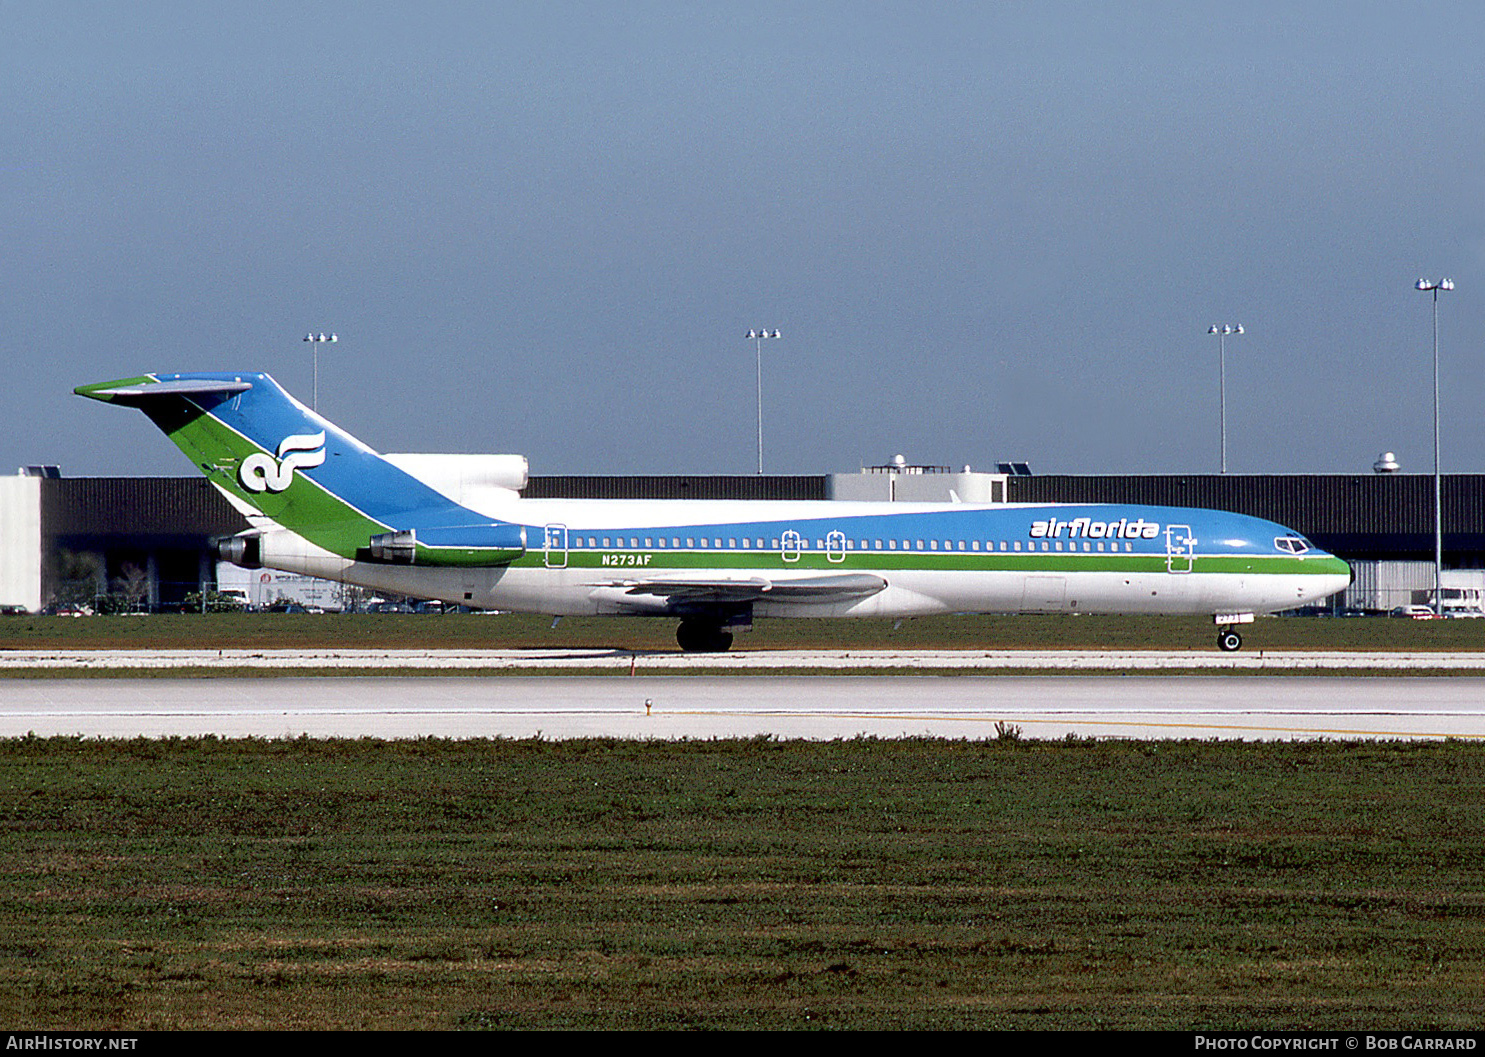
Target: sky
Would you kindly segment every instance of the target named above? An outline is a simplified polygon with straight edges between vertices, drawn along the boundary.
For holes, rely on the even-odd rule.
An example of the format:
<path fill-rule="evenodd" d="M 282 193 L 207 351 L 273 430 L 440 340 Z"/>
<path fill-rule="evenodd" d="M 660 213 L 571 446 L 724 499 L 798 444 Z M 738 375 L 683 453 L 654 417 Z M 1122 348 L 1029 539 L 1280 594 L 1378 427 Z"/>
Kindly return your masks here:
<path fill-rule="evenodd" d="M 0 394 L 0 470 L 45 461 L 71 475 L 189 475 L 191 465 L 141 414 L 73 397 L 73 386 L 156 371 L 266 370 L 308 404 L 313 364 L 306 332 L 337 333 L 319 352 L 319 410 L 378 451 L 521 452 L 535 474 L 746 474 L 756 470 L 756 327 L 781 331 L 762 346 L 764 461 L 768 473 L 841 473 L 890 460 L 981 469 L 1015 459 L 1042 473 L 1205 473 L 1220 465 L 1219 348 L 1211 324 L 1244 324 L 1226 344 L 1227 465 L 1233 473 L 1369 472 L 1380 451 L 1395 451 L 1405 471 L 1432 472 L 1432 296 L 1413 289 L 1420 276 L 1456 281 L 1439 299 L 1443 469 L 1485 473 L 1485 61 L 1485 5 L 1343 2 L 750 2 L 192 3 L 5 0 L 0 6 L 0 260 L 0 315 L 9 379 Z"/>

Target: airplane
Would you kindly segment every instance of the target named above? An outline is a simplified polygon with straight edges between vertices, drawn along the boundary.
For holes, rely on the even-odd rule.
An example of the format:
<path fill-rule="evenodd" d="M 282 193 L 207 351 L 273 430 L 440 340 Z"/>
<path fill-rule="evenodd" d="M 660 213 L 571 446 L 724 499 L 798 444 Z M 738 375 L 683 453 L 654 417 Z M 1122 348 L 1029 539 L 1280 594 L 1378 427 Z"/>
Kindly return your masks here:
<path fill-rule="evenodd" d="M 1349 565 L 1282 525 L 1245 515 L 1202 509 L 1115 504 L 929 503 L 757 500 L 602 500 L 522 498 L 528 464 L 521 455 L 379 454 L 301 403 L 264 372 L 152 374 L 76 387 L 76 395 L 142 410 L 250 522 L 248 531 L 215 541 L 218 558 L 248 568 L 268 568 L 476 608 L 563 615 L 665 616 L 679 619 L 677 642 L 685 652 L 722 652 L 760 617 L 904 617 L 957 613 L 1195 614 L 1213 617 L 1222 651 L 1241 648 L 1239 626 L 1262 614 L 1304 606 L 1348 587 Z"/>

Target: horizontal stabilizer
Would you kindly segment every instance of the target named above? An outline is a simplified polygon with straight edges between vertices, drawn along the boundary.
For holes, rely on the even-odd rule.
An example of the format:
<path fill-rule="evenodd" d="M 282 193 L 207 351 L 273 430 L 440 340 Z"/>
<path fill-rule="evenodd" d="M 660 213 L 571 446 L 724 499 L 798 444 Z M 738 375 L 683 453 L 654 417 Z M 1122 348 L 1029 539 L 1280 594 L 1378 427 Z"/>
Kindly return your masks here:
<path fill-rule="evenodd" d="M 243 392 L 252 389 L 252 383 L 240 380 L 202 379 L 176 379 L 165 381 L 155 381 L 145 378 L 76 387 L 74 392 L 78 395 L 106 402 L 138 407 L 144 400 L 197 395 L 225 395 Z"/>

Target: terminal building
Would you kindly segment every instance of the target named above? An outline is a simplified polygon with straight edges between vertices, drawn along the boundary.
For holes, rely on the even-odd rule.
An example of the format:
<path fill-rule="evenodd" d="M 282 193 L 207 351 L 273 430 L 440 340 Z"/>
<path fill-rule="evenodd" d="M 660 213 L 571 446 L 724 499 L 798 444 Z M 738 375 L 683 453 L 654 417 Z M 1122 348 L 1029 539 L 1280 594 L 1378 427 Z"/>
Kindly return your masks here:
<path fill-rule="evenodd" d="M 1265 518 L 1301 532 L 1316 544 L 1352 563 L 1356 581 L 1331 606 L 1375 612 L 1429 601 L 1433 587 L 1434 517 L 1433 475 L 1386 472 L 1318 475 L 1033 475 L 1024 464 L 1003 464 L 996 473 L 911 464 L 900 458 L 853 474 L 696 476 L 532 476 L 522 494 L 534 498 L 794 499 L 897 502 L 956 501 L 981 503 L 1112 502 L 1221 509 Z M 217 565 L 209 541 L 247 529 L 245 521 L 204 478 L 67 478 L 52 467 L 27 467 L 14 477 L 0 477 L 0 607 L 33 611 L 110 599 L 116 608 L 173 609 L 206 590 L 240 590 L 253 605 L 288 600 L 340 609 L 347 602 L 340 586 L 272 572 Z M 1449 474 L 1442 479 L 1445 602 L 1478 609 L 1485 589 L 1485 474 Z"/>

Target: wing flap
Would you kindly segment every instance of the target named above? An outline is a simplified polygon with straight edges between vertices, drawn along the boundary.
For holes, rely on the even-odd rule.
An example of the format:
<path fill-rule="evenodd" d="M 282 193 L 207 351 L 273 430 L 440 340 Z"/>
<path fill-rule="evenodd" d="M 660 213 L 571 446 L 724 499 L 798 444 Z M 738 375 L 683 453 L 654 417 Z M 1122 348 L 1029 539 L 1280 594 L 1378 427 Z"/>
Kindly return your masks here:
<path fill-rule="evenodd" d="M 781 578 L 753 577 L 717 578 L 685 577 L 650 577 L 599 582 L 589 585 L 600 588 L 619 588 L 631 595 L 652 595 L 675 601 L 698 602 L 746 602 L 766 599 L 826 603 L 868 596 L 884 589 L 888 583 L 881 577 L 863 573 L 843 573 Z"/>

